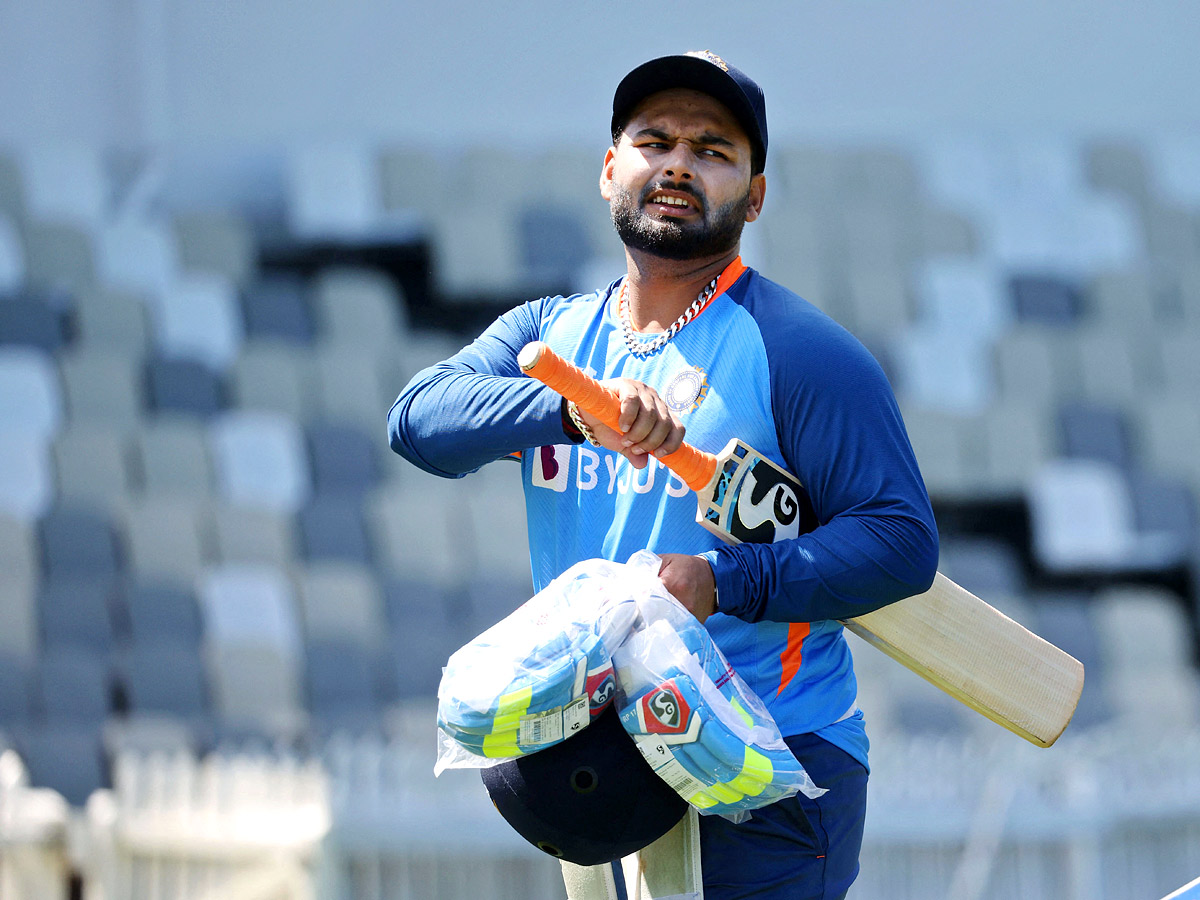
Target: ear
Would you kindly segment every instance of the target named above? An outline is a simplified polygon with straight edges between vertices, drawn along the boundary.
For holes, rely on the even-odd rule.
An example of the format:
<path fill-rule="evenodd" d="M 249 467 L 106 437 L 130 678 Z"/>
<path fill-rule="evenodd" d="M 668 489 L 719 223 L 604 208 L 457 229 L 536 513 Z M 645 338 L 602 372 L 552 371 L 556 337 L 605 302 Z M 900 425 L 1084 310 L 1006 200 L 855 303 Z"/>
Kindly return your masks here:
<path fill-rule="evenodd" d="M 762 210 L 765 197 L 765 176 L 762 172 L 751 177 L 748 207 L 746 213 L 745 219 L 747 223 L 755 221 L 759 216 Z"/>
<path fill-rule="evenodd" d="M 611 201 L 611 187 L 613 171 L 613 167 L 615 159 L 615 147 L 610 147 L 606 153 L 601 174 L 599 181 L 600 192 L 603 198 L 607 201 Z"/>

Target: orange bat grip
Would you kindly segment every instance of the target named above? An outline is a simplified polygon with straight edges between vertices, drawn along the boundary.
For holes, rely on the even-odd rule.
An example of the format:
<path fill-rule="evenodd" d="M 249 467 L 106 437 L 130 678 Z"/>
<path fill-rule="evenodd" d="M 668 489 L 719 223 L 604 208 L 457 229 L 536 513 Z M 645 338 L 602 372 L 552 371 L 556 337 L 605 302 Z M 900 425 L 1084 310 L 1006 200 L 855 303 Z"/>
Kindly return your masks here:
<path fill-rule="evenodd" d="M 620 405 L 618 394 L 561 357 L 542 342 L 532 342 L 524 347 L 518 356 L 518 362 L 523 371 L 542 382 L 614 430 L 620 432 L 618 424 Z M 677 451 L 658 458 L 666 466 L 682 478 L 693 491 L 700 491 L 710 482 L 717 468 L 716 457 L 685 443 Z"/>

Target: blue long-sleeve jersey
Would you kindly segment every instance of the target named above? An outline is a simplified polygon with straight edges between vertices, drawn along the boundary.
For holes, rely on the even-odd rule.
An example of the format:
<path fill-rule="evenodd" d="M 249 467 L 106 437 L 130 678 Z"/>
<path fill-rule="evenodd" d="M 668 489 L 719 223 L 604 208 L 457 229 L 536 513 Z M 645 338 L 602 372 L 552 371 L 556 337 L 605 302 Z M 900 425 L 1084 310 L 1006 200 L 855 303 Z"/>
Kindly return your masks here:
<path fill-rule="evenodd" d="M 627 352 L 616 307 L 619 281 L 593 294 L 540 299 L 510 310 L 454 358 L 417 373 L 389 413 L 390 442 L 395 451 L 432 474 L 458 478 L 493 460 L 520 453 L 534 584 L 537 590 L 581 559 L 600 557 L 622 561 L 639 549 L 704 555 L 713 567 L 721 609 L 706 624 L 729 661 L 766 703 L 785 734 L 818 733 L 866 763 L 867 748 L 850 653 L 837 620 L 857 616 L 928 588 L 937 566 L 937 533 L 930 505 L 892 390 L 878 364 L 854 337 L 809 303 L 736 261 L 721 275 L 717 296 L 658 353 L 642 359 Z M 558 395 L 519 371 L 516 353 L 534 339 L 544 341 L 559 354 L 600 378 L 629 377 L 655 387 L 686 425 L 688 442 L 714 453 L 736 436 L 799 477 L 818 525 L 806 535 L 772 544 L 727 546 L 695 522 L 695 495 L 656 460 L 636 471 L 621 455 L 567 439 Z"/>

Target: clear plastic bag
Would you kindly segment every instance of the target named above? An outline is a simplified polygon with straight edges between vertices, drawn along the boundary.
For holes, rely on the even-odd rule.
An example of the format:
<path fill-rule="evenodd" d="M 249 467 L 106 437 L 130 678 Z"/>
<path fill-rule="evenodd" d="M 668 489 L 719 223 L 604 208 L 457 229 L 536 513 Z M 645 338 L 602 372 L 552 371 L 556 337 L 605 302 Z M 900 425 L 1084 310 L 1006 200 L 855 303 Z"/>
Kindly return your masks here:
<path fill-rule="evenodd" d="M 668 593 L 658 577 L 662 561 L 650 551 L 640 551 L 624 564 L 595 559 L 578 563 L 510 615 L 451 656 L 439 689 L 439 754 L 435 772 L 452 767 L 481 767 L 550 746 L 583 728 L 611 702 L 615 701 L 624 727 L 655 771 L 697 810 L 741 820 L 752 810 L 800 792 L 812 797 L 822 794 L 786 745 L 769 711 L 726 661 L 703 625 Z"/>
<path fill-rule="evenodd" d="M 655 771 L 701 813 L 715 813 L 738 819 L 753 810 L 801 792 L 813 798 L 825 792 L 817 787 L 791 752 L 766 707 L 727 662 L 704 626 L 666 591 L 658 580 L 659 558 L 645 551 L 630 558 L 629 567 L 654 576 L 639 600 L 639 616 L 629 637 L 613 653 L 619 710 L 624 727 Z"/>
<path fill-rule="evenodd" d="M 587 726 L 615 697 L 611 652 L 629 635 L 637 608 L 628 593 L 631 586 L 620 577 L 620 564 L 590 559 L 571 568 L 519 608 L 450 656 L 438 690 L 438 755 L 435 772 L 450 768 L 481 768 L 554 745 Z"/>

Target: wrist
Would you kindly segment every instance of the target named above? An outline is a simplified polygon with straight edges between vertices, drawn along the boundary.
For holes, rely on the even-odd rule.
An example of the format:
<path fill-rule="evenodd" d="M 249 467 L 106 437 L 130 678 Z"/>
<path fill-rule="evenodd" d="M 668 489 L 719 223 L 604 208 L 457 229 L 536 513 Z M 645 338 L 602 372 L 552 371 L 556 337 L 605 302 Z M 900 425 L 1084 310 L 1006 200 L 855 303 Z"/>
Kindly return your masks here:
<path fill-rule="evenodd" d="M 585 441 L 595 446 L 601 446 L 591 428 L 582 420 L 577 405 L 572 401 L 567 401 L 566 406 L 567 414 L 570 421 Z"/>
<path fill-rule="evenodd" d="M 564 435 L 574 444 L 578 444 L 583 442 L 584 438 L 572 419 L 569 414 L 569 403 L 564 396 L 560 403 L 560 414 Z"/>

